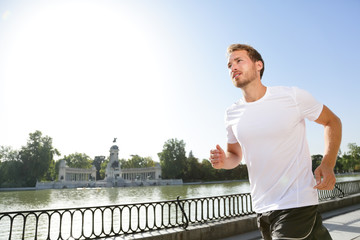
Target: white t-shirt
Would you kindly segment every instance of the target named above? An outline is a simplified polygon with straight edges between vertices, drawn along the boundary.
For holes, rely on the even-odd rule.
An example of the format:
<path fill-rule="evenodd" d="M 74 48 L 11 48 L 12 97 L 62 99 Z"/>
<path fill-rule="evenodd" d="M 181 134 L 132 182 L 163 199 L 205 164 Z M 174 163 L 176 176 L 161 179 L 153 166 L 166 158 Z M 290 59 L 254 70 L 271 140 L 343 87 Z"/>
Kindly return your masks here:
<path fill-rule="evenodd" d="M 239 143 L 248 169 L 253 205 L 255 212 L 261 213 L 273 210 L 278 210 L 319 204 L 317 190 L 312 188 L 316 185 L 312 170 L 312 162 L 306 138 L 305 118 L 312 121 L 316 120 L 322 111 L 323 105 L 317 101 L 307 91 L 294 87 L 267 87 L 265 95 L 257 101 L 247 103 L 242 99 L 227 109 L 225 122 L 228 135 L 228 143 Z"/>

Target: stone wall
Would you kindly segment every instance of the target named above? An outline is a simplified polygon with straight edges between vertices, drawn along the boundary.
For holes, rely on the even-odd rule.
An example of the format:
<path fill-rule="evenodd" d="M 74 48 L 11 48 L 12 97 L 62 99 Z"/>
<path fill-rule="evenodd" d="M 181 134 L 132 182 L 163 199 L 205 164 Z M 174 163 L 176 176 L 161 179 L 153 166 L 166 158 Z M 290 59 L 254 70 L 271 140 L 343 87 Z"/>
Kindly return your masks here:
<path fill-rule="evenodd" d="M 166 179 L 164 180 L 160 179 L 156 180 L 134 181 L 129 181 L 121 179 L 116 182 L 98 181 L 67 181 L 45 182 L 37 182 L 35 189 L 39 190 L 44 189 L 52 189 L 75 188 L 96 188 L 117 187 L 126 187 L 149 186 L 156 186 L 175 185 L 179 185 L 183 184 L 182 179 Z"/>

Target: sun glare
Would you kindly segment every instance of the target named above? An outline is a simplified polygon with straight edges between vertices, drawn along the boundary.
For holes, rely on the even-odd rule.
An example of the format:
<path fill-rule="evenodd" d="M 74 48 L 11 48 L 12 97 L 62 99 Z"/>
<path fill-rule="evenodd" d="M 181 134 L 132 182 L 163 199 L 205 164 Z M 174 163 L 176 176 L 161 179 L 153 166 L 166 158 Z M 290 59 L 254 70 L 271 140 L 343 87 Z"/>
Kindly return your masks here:
<path fill-rule="evenodd" d="M 7 10 L 3 13 L 2 18 L 3 20 L 7 20 L 11 14 L 12 13 L 8 10 Z"/>
<path fill-rule="evenodd" d="M 12 103 L 15 108 L 9 110 L 13 116 L 20 116 L 16 109 L 23 109 L 22 114 L 34 116 L 28 119 L 28 126 L 34 126 L 40 129 L 50 129 L 56 120 L 62 123 L 71 124 L 70 128 L 78 126 L 85 132 L 101 124 L 116 123 L 121 134 L 128 135 L 123 131 L 130 131 L 129 126 L 136 124 L 140 131 L 145 127 L 142 123 L 144 115 L 153 116 L 162 111 L 163 95 L 161 71 L 161 66 L 157 60 L 156 45 L 147 37 L 151 34 L 138 19 L 130 14 L 126 6 L 117 7 L 115 12 L 110 6 L 88 2 L 75 3 L 71 2 L 59 2 L 42 6 L 27 14 L 18 26 L 7 60 L 6 81 L 7 89 L 11 89 L 6 99 Z M 102 131 L 112 132 L 117 129 L 106 129 L 102 126 Z M 3 19 L 8 17 L 9 13 L 4 13 Z M 155 124 L 161 124 L 149 118 Z M 155 125 L 153 130 L 161 126 Z M 98 130 L 92 129 L 94 134 Z"/>

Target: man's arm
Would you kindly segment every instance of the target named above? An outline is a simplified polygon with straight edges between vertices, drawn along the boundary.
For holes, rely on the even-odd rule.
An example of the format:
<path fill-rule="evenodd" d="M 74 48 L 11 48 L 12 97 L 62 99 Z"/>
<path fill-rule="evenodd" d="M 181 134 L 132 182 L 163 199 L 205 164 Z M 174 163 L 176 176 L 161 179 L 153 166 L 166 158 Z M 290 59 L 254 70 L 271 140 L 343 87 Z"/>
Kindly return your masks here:
<path fill-rule="evenodd" d="M 213 167 L 217 169 L 232 169 L 236 167 L 240 164 L 242 158 L 242 154 L 241 147 L 239 143 L 231 144 L 227 143 L 227 150 L 225 154 L 225 151 L 218 145 L 215 147 L 217 148 L 210 151 L 210 156 L 209 160 L 211 161 Z"/>
<path fill-rule="evenodd" d="M 321 190 L 329 190 L 333 189 L 336 181 L 334 170 L 339 149 L 341 141 L 342 131 L 342 127 L 341 120 L 328 108 L 324 105 L 322 111 L 316 122 L 324 126 L 324 134 L 325 146 L 324 155 L 321 163 L 319 167 L 314 172 L 317 184 L 314 188 Z"/>

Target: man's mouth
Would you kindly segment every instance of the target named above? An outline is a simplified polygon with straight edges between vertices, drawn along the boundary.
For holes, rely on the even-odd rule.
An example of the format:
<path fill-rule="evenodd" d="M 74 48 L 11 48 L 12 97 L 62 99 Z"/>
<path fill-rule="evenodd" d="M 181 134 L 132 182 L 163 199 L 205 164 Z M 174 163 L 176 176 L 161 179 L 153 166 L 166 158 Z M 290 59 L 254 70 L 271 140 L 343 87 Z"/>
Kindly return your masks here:
<path fill-rule="evenodd" d="M 236 78 L 242 74 L 240 72 L 238 73 L 233 74 L 233 78 Z"/>

